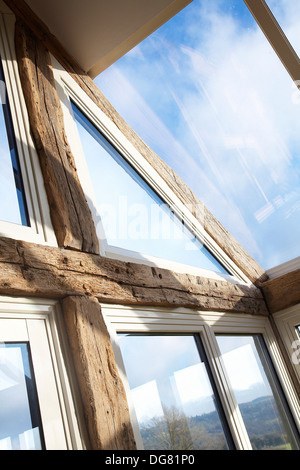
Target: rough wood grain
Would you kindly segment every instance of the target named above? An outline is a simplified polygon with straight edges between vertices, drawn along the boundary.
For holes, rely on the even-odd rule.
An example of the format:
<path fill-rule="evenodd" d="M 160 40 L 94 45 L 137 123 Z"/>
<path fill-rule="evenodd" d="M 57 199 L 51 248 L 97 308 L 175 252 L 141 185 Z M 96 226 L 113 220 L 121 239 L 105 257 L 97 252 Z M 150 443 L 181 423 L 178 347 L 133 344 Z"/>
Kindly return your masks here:
<path fill-rule="evenodd" d="M 62 298 L 68 295 L 90 295 L 96 297 L 103 302 L 117 303 L 132 305 L 147 305 L 173 307 L 184 307 L 197 309 L 245 313 L 265 316 L 268 312 L 260 289 L 250 286 L 185 274 L 177 273 L 164 269 L 103 258 L 99 256 L 8 239 L 0 237 L 0 294 L 33 296 L 53 298 Z"/>
<path fill-rule="evenodd" d="M 267 280 L 267 276 L 264 271 L 258 264 L 199 200 L 175 172 L 144 143 L 141 138 L 137 135 L 117 112 L 100 91 L 93 81 L 67 53 L 59 42 L 51 33 L 47 27 L 34 13 L 23 0 L 5 0 L 5 3 L 10 7 L 14 14 L 30 27 L 41 41 L 64 67 L 79 85 L 96 104 L 114 123 L 143 156 L 157 171 L 169 186 L 185 205 L 187 205 L 195 217 L 203 224 L 206 231 L 213 239 L 236 264 L 241 270 L 254 284 L 258 285 L 262 282 Z"/>
<path fill-rule="evenodd" d="M 269 309 L 271 313 L 274 313 L 300 303 L 300 270 L 295 270 L 274 279 L 268 281 L 262 284 L 262 290 L 264 294 Z"/>
<path fill-rule="evenodd" d="M 95 253 L 99 252 L 98 240 L 90 211 L 78 178 L 74 159 L 68 144 L 64 128 L 63 115 L 59 99 L 56 92 L 51 64 L 50 54 L 44 46 L 23 23 L 17 20 L 15 36 L 16 51 L 20 76 L 29 117 L 31 131 L 39 158 L 50 208 L 50 214 L 59 245 L 65 247 Z"/>
<path fill-rule="evenodd" d="M 130 419 L 125 391 L 117 369 L 109 335 L 102 315 L 99 303 L 95 298 L 83 296 L 66 297 L 62 302 L 62 309 L 68 337 L 72 352 L 73 359 L 84 409 L 86 424 L 89 435 L 90 445 L 93 450 L 135 450 L 136 446 Z"/>

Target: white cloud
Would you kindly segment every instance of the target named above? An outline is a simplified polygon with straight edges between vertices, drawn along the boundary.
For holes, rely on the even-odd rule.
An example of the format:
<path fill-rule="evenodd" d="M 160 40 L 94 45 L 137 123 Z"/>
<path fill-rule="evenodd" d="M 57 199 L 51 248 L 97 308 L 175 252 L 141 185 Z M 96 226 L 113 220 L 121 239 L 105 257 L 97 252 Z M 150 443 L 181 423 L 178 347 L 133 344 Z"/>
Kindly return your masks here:
<path fill-rule="evenodd" d="M 153 380 L 140 386 L 132 389 L 131 392 L 134 404 L 136 414 L 137 418 L 140 423 L 149 420 L 154 417 L 163 416 L 163 410 L 159 394 L 155 380 Z"/>
<path fill-rule="evenodd" d="M 256 360 L 250 344 L 248 344 L 241 347 L 237 348 L 222 355 L 222 358 L 229 376 L 232 387 L 236 391 L 246 390 L 258 384 L 265 384 Z"/>
<path fill-rule="evenodd" d="M 210 385 L 205 367 L 203 363 L 199 364 L 196 364 L 174 372 L 174 376 L 179 395 L 180 396 L 181 404 L 185 404 L 191 401 L 196 401 L 205 398 L 211 397 L 213 393 Z"/>
<path fill-rule="evenodd" d="M 139 46 L 138 60 L 132 63 L 132 56 L 118 63 L 100 77 L 98 83 L 124 117 L 144 139 L 183 179 L 221 222 L 266 269 L 274 259 L 274 253 L 281 263 L 280 252 L 287 232 L 295 232 L 295 241 L 289 241 L 289 258 L 296 256 L 299 233 L 296 214 L 299 209 L 297 196 L 294 190 L 299 184 L 300 175 L 299 152 L 299 106 L 295 88 L 290 78 L 257 25 L 251 20 L 250 13 L 244 14 L 242 22 L 233 17 L 222 0 L 208 2 L 194 1 L 182 14 L 167 35 L 167 27 Z M 285 9 L 285 23 L 291 32 L 295 29 L 296 17 L 291 15 L 296 7 L 286 1 L 281 3 Z M 279 236 L 270 240 L 270 226 Z M 273 201 L 279 198 L 285 203 L 278 207 Z M 173 39 L 177 30 L 184 33 Z M 287 226 L 281 223 L 283 218 L 289 221 Z"/>

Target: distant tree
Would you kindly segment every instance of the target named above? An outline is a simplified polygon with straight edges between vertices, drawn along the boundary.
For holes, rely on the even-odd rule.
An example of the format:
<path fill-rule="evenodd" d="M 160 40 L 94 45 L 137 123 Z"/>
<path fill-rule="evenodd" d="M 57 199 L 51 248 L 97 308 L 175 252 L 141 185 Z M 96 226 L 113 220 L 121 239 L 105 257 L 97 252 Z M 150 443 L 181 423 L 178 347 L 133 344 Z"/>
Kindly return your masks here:
<path fill-rule="evenodd" d="M 161 450 L 192 450 L 194 447 L 189 427 L 188 419 L 184 413 L 175 407 L 169 407 L 171 408 L 164 407 L 164 415 L 161 417 L 154 417 L 147 426 L 144 426 L 141 430 L 144 442 L 145 448 Z"/>

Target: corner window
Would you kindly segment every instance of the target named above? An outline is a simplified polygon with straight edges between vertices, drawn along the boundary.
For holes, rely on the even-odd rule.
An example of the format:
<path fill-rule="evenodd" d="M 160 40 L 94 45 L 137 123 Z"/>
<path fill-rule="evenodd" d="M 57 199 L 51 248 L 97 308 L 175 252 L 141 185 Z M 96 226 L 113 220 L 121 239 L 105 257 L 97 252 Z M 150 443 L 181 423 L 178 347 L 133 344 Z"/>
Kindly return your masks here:
<path fill-rule="evenodd" d="M 126 378 L 125 385 L 137 442 L 139 448 L 165 450 L 227 449 L 252 450 L 292 450 L 300 448 L 300 425 L 299 398 L 286 368 L 267 317 L 209 312 L 197 312 L 186 309 L 172 309 L 136 308 L 103 304 L 101 308 L 105 316 L 121 374 Z"/>

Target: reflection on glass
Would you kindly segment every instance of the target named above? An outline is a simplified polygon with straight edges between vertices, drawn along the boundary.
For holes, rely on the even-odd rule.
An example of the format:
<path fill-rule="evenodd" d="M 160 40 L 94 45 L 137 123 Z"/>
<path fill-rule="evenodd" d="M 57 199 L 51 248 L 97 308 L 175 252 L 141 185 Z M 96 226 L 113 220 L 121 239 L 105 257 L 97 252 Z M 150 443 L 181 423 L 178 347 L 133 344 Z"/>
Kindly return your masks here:
<path fill-rule="evenodd" d="M 174 449 L 190 450 L 195 449 L 227 449 L 227 444 L 215 398 L 206 367 L 199 354 L 194 336 L 126 334 L 119 336 L 119 342 L 134 405 L 145 449 L 167 450 Z"/>
<path fill-rule="evenodd" d="M 5 86 L 3 71 L 0 62 L 0 152 L 0 202 L 0 220 L 17 224 L 30 226 L 23 184 L 17 150 L 8 101 Z"/>
<path fill-rule="evenodd" d="M 0 450 L 39 450 L 43 448 L 43 439 L 38 402 L 32 370 L 30 355 L 27 343 L 0 343 Z"/>
<path fill-rule="evenodd" d="M 300 21 L 300 5 L 299 1 L 291 0 L 266 0 L 266 2 L 293 48 L 294 48 L 299 57 L 300 53 L 300 39 L 299 35 Z"/>
<path fill-rule="evenodd" d="M 265 270 L 299 256 L 300 172 L 299 150 L 300 146 L 299 122 L 300 94 L 269 43 L 242 0 L 195 0 L 148 38 L 97 77 L 94 81 L 116 109 L 141 137 L 184 181 L 212 213 Z M 282 5 L 289 5 L 299 12 L 300 2 L 294 0 L 282 1 Z M 296 34 L 299 42 L 299 26 L 295 24 Z M 290 20 L 296 23 L 299 14 Z"/>
<path fill-rule="evenodd" d="M 225 366 L 249 436 L 253 449 L 260 450 L 287 450 L 298 449 L 297 442 L 291 427 L 292 422 L 283 397 L 279 391 L 279 386 L 268 358 L 262 339 L 259 335 L 249 336 L 222 336 L 218 335 L 217 339 Z"/>
<path fill-rule="evenodd" d="M 101 217 L 106 239 L 109 245 L 144 254 L 166 259 L 223 273 L 227 272 L 218 262 L 171 211 L 168 207 L 109 143 L 73 103 L 73 109 L 82 145 L 92 181 L 97 201 L 97 208 Z"/>

